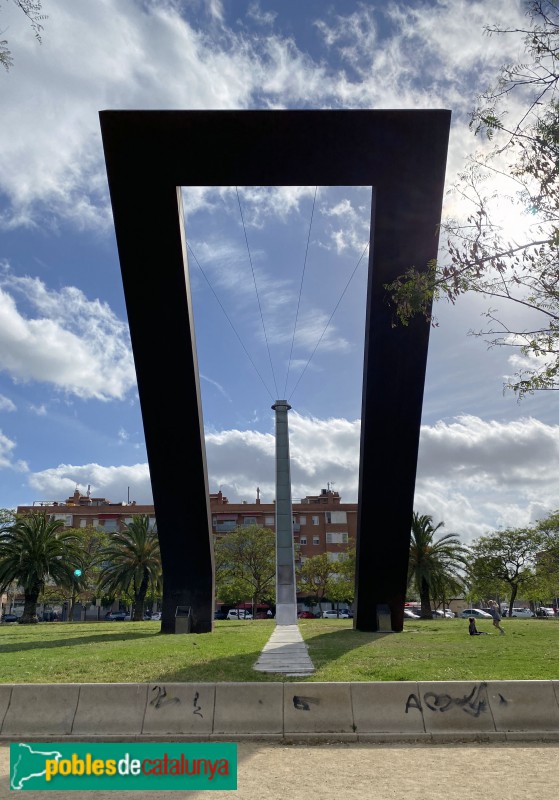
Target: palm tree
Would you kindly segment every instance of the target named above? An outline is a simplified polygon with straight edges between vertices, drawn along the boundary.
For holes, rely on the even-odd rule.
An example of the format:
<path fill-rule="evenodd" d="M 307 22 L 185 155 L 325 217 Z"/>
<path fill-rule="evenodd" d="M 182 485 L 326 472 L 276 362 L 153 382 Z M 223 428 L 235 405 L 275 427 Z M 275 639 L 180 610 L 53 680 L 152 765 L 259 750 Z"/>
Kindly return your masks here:
<path fill-rule="evenodd" d="M 449 579 L 461 582 L 460 571 L 466 567 L 468 551 L 460 542 L 459 538 L 456 534 L 448 533 L 436 541 L 434 537 L 438 530 L 445 525 L 442 521 L 434 527 L 432 517 L 428 515 L 419 515 L 414 512 L 412 523 L 409 564 L 408 571 L 408 585 L 414 585 L 421 602 L 421 618 L 430 619 L 432 615 L 430 600 L 440 589 L 443 582 Z"/>
<path fill-rule="evenodd" d="M 161 581 L 161 560 L 158 535 L 155 527 L 150 529 L 150 517 L 146 515 L 137 515 L 122 531 L 112 534 L 110 544 L 100 552 L 101 560 L 106 563 L 99 574 L 99 589 L 113 595 L 120 591 L 128 592 L 132 590 L 134 601 L 134 622 L 143 620 L 145 599 L 149 585 L 158 585 Z"/>
<path fill-rule="evenodd" d="M 74 532 L 63 530 L 65 524 L 60 520 L 53 520 L 49 515 L 42 513 L 33 513 L 16 519 L 14 523 L 0 530 L 0 593 L 14 580 L 24 589 L 24 611 L 21 619 L 22 623 L 38 623 L 36 608 L 39 595 L 47 582 L 51 580 L 60 585 L 70 587 L 74 578 L 74 571 L 79 565 L 78 539 Z"/>

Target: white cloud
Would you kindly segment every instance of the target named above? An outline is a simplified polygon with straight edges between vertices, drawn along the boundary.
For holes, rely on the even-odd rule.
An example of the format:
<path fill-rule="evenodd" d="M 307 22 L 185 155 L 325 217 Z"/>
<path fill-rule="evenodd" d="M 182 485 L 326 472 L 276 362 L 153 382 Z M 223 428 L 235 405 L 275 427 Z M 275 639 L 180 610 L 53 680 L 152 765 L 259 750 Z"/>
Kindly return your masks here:
<path fill-rule="evenodd" d="M 0 469 L 7 468 L 20 472 L 28 472 L 28 467 L 26 462 L 22 460 L 13 461 L 13 452 L 16 446 L 16 442 L 12 440 L 0 430 Z"/>
<path fill-rule="evenodd" d="M 344 495 L 347 501 L 356 500 L 359 451 L 359 422 L 338 419 L 318 420 L 292 412 L 289 419 L 290 431 L 290 448 L 293 494 L 295 500 L 308 494 L 315 494 L 330 481 L 335 481 L 337 491 Z M 272 434 L 253 431 L 230 430 L 206 434 L 206 443 L 211 487 L 222 487 L 225 494 L 229 493 L 230 499 L 251 499 L 255 493 L 256 486 L 261 486 L 263 502 L 270 502 L 275 496 L 275 439 Z"/>
<path fill-rule="evenodd" d="M 272 25 L 277 16 L 277 12 L 270 11 L 264 12 L 261 8 L 259 2 L 254 2 L 250 4 L 247 13 L 247 17 L 251 19 L 254 22 L 261 25 Z"/>
<path fill-rule="evenodd" d="M 29 478 L 29 485 L 37 492 L 41 493 L 42 497 L 61 500 L 74 492 L 77 484 L 83 493 L 90 484 L 92 496 L 104 497 L 112 502 L 126 502 L 128 495 L 128 487 L 130 491 L 130 498 L 140 504 L 153 502 L 148 466 L 146 463 L 127 466 L 102 466 L 95 463 L 78 466 L 62 464 L 57 467 L 33 473 Z"/>
<path fill-rule="evenodd" d="M 224 26 L 222 2 L 213 0 L 206 6 L 213 23 L 199 28 L 190 4 L 100 0 L 75 7 L 61 0 L 50 0 L 42 46 L 36 43 L 20 20 L 21 12 L 12 3 L 2 6 L 3 26 L 10 29 L 10 43 L 18 61 L 3 84 L 3 124 L 0 130 L 0 185 L 11 205 L 0 215 L 4 226 L 54 224 L 62 217 L 80 228 L 111 225 L 97 111 L 103 108 L 165 108 L 216 109 L 328 107 L 409 108 L 447 106 L 466 114 L 475 103 L 475 93 L 494 81 L 496 65 L 519 54 L 519 37 L 483 37 L 483 25 L 492 21 L 523 22 L 521 0 L 498 0 L 494 3 L 441 0 L 436 4 L 387 3 L 380 12 L 363 3 L 354 14 L 331 14 L 327 8 L 316 29 L 326 46 L 342 60 L 336 68 L 309 55 L 295 39 L 274 29 L 273 13 L 263 14 L 257 4 L 251 4 L 247 17 L 272 26 L 267 36 L 244 27 L 239 33 Z M 265 205 L 247 220 L 256 225 L 263 213 L 286 213 L 300 202 L 300 191 L 286 188 L 270 192 Z M 380 13 L 389 17 L 391 32 L 379 45 L 377 19 Z M 203 192 L 197 199 L 204 205 Z"/>
<path fill-rule="evenodd" d="M 449 422 L 442 421 L 430 426 L 422 426 L 415 502 L 416 510 L 444 520 L 448 529 L 458 532 L 467 541 L 498 527 L 522 527 L 554 510 L 557 505 L 557 486 L 556 475 L 559 468 L 559 426 L 547 425 L 536 419 L 528 418 L 509 422 L 487 421 L 475 416 L 461 416 Z"/>
<path fill-rule="evenodd" d="M 3 395 L 0 395 L 0 412 L 12 412 L 16 410 L 16 406 L 11 399 Z"/>
<path fill-rule="evenodd" d="M 82 398 L 121 399 L 136 382 L 127 325 L 118 319 L 107 304 L 98 300 L 89 301 L 80 290 L 74 287 L 65 287 L 58 291 L 48 289 L 43 282 L 35 278 L 14 276 L 8 269 L 0 274 L 0 332 L 1 368 L 10 374 L 15 381 L 39 381 L 53 384 L 56 388 Z M 36 317 L 26 316 L 18 307 L 13 294 L 19 294 L 36 313 Z"/>
<path fill-rule="evenodd" d="M 216 388 L 228 401 L 228 402 L 233 403 L 232 399 L 220 383 L 200 373 L 200 378 Z"/>
<path fill-rule="evenodd" d="M 457 532 L 465 543 L 498 527 L 522 527 L 542 518 L 557 507 L 557 475 L 559 471 L 559 426 L 545 424 L 533 418 L 508 423 L 485 421 L 475 416 L 463 416 L 451 421 L 422 426 L 418 474 L 414 507 L 419 513 L 432 515 L 436 522 L 445 521 L 445 531 Z M 360 422 L 338 418 L 318 419 L 291 412 L 289 420 L 293 502 L 307 495 L 315 495 L 330 482 L 346 502 L 357 502 L 360 440 Z M 263 502 L 271 502 L 275 497 L 275 439 L 273 434 L 251 430 L 230 429 L 205 433 L 210 491 L 222 490 L 232 501 L 254 501 L 259 485 Z M 93 494 L 119 502 L 125 500 L 130 486 L 131 497 L 139 503 L 152 502 L 148 464 L 137 464 L 132 466 L 64 465 L 31 474 L 28 483 L 45 497 L 62 497 L 73 492 L 76 482 L 84 488 L 91 483 Z M 5 466 L 14 466 L 8 459 L 14 443 L 0 437 L 0 447 L 8 456 Z"/>
<path fill-rule="evenodd" d="M 29 408 L 30 411 L 38 416 L 46 416 L 47 412 L 47 409 L 45 404 L 35 405 L 30 403 Z"/>

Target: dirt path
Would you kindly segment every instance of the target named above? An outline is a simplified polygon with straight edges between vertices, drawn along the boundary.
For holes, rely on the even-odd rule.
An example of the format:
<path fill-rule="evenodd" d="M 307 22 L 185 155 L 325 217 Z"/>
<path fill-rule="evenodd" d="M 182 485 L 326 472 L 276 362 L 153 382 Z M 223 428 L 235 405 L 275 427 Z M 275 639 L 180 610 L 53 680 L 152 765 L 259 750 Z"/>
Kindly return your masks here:
<path fill-rule="evenodd" d="M 193 791 L 182 794 L 196 800 L 276 800 L 432 800 L 507 800 L 512 797 L 527 800 L 557 800 L 559 789 L 559 744 L 431 745 L 296 745 L 292 746 L 241 743 L 239 747 L 238 791 L 232 792 Z M 27 792 L 23 796 L 28 800 L 39 797 L 44 800 L 117 800 L 115 792 Z M 8 789 L 9 746 L 0 744 L 0 800 L 12 800 L 16 794 Z M 170 800 L 170 792 L 126 792 L 126 800 L 144 798 Z"/>

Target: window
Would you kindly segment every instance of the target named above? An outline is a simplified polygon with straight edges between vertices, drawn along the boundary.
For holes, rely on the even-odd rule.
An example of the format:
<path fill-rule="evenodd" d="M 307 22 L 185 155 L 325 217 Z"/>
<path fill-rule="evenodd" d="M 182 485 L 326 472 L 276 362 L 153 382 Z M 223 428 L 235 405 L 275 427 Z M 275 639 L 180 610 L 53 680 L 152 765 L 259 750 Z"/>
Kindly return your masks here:
<path fill-rule="evenodd" d="M 256 517 L 250 516 L 248 516 L 243 518 L 243 524 L 248 526 L 249 525 L 256 525 Z"/>
<path fill-rule="evenodd" d="M 306 545 L 307 543 L 307 537 L 305 536 L 301 536 L 300 539 L 300 544 L 302 545 Z"/>
<path fill-rule="evenodd" d="M 117 530 L 117 520 L 115 519 L 108 519 L 104 521 L 104 530 L 107 532 L 116 532 Z"/>
<path fill-rule="evenodd" d="M 337 561 L 339 560 L 341 556 L 345 555 L 344 554 L 339 552 L 328 552 L 327 554 L 328 560 L 332 562 Z"/>
<path fill-rule="evenodd" d="M 61 520 L 64 524 L 66 526 L 71 527 L 72 525 L 72 514 L 54 514 L 53 517 L 54 520 Z"/>
<path fill-rule="evenodd" d="M 299 519 L 299 524 L 302 525 L 306 525 L 306 516 L 300 516 Z"/>
<path fill-rule="evenodd" d="M 346 544 L 348 541 L 348 533 L 337 533 L 332 532 L 326 534 L 326 540 L 327 544 Z"/>
<path fill-rule="evenodd" d="M 275 517 L 271 516 L 266 516 L 265 519 L 265 525 L 275 525 Z"/>
<path fill-rule="evenodd" d="M 220 521 L 218 520 L 216 524 L 215 529 L 216 533 L 230 532 L 235 530 L 237 526 L 235 521 Z"/>
<path fill-rule="evenodd" d="M 347 523 L 347 513 L 344 511 L 334 511 L 330 512 L 326 512 L 326 522 L 329 524 L 343 524 Z"/>
<path fill-rule="evenodd" d="M 82 528 L 86 527 L 87 523 L 87 520 L 85 519 L 81 519 L 80 522 L 80 528 Z"/>
<path fill-rule="evenodd" d="M 320 543 L 320 538 L 318 535 L 314 535 L 316 536 L 313 536 L 313 545 L 319 545 Z"/>
<path fill-rule="evenodd" d="M 315 525 L 319 525 L 319 516 L 317 515 L 313 515 L 312 518 L 312 524 Z"/>

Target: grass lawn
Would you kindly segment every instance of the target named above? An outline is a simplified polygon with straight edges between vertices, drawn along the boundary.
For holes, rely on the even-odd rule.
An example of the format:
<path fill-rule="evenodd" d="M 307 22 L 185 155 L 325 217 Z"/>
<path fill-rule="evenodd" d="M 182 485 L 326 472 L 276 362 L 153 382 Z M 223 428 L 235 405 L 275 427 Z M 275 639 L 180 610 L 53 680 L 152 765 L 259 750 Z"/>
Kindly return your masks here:
<path fill-rule="evenodd" d="M 42 624 L 33 626 L 0 625 L 0 683 L 125 682 L 173 681 L 200 682 L 306 680 L 253 672 L 252 667 L 274 627 L 273 620 L 216 622 L 214 634 L 165 636 L 159 635 L 159 624 L 151 622 L 135 623 Z M 358 681 L 559 679 L 559 619 L 503 620 L 506 636 L 500 636 L 489 624 L 484 626 L 492 635 L 469 637 L 466 620 L 406 621 L 403 634 L 373 634 L 352 631 L 352 620 L 300 620 L 300 628 L 316 670 L 310 681 Z"/>

